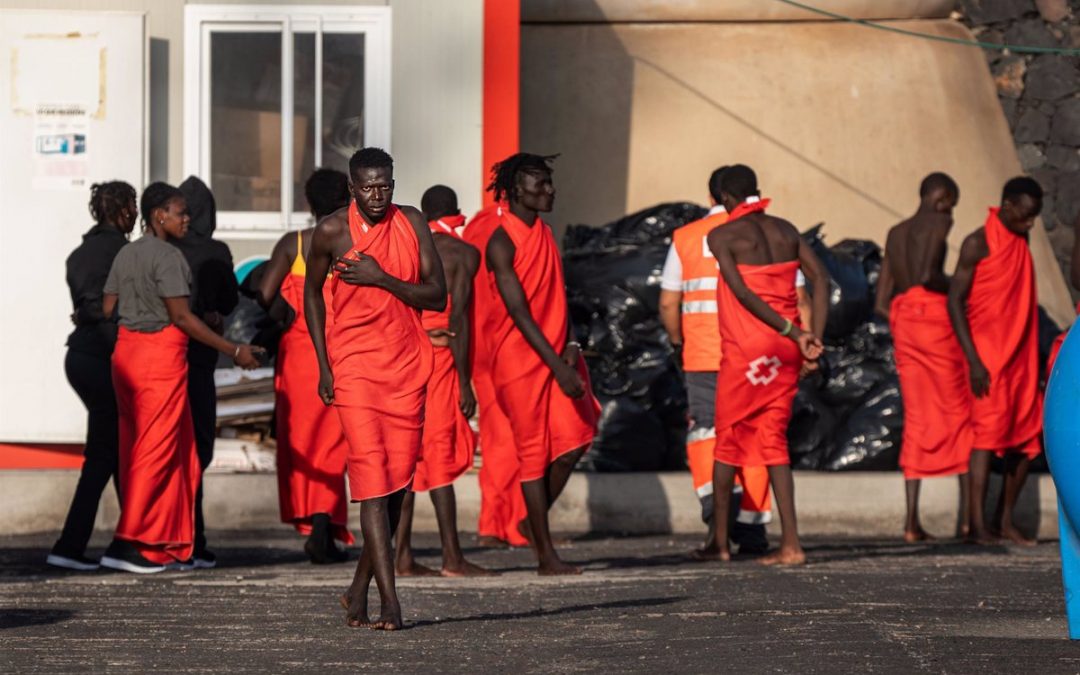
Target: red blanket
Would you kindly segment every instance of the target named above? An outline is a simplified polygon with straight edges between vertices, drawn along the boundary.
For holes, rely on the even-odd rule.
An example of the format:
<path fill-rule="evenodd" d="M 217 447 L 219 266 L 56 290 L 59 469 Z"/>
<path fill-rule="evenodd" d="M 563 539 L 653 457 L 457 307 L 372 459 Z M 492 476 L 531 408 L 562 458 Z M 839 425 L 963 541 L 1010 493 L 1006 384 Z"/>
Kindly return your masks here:
<path fill-rule="evenodd" d="M 427 383 L 433 370 L 432 345 L 420 323 L 420 312 L 383 289 L 345 284 L 335 271 L 332 283 L 334 320 L 328 331 L 328 350 L 334 376 L 335 402 L 349 446 L 348 472 L 351 497 L 355 502 L 391 494 L 411 486 L 420 450 Z M 420 281 L 419 243 L 411 222 L 396 206 L 391 206 L 384 220 L 373 227 L 366 228 L 354 202 L 348 212 L 354 251 L 373 257 L 388 274 L 413 284 Z"/>
<path fill-rule="evenodd" d="M 932 292 L 921 286 L 916 286 L 893 298 L 890 311 L 890 322 L 903 401 L 904 422 L 900 464 L 906 478 L 911 479 L 962 474 L 967 472 L 974 437 L 971 424 L 972 396 L 965 368 L 966 361 L 949 318 L 946 295 Z"/>
<path fill-rule="evenodd" d="M 189 560 L 193 553 L 194 519 L 194 500 L 201 476 L 195 445 L 193 427 L 187 391 L 187 358 L 188 336 L 171 324 L 157 333 L 140 333 L 121 327 L 112 360 L 113 380 L 119 412 L 119 483 L 121 487 L 121 513 L 114 537 L 132 543 L 145 558 L 159 564 Z"/>
<path fill-rule="evenodd" d="M 998 208 L 992 208 L 985 225 L 989 255 L 977 264 L 967 307 L 971 332 L 978 354 L 990 374 L 990 390 L 987 396 L 973 402 L 974 447 L 981 450 L 1020 451 L 1033 458 L 1041 452 L 1042 406 L 1038 388 L 1037 301 L 1033 262 L 1027 240 L 1007 230 L 998 217 Z"/>
<path fill-rule="evenodd" d="M 584 360 L 578 360 L 578 371 L 586 385 L 586 396 L 576 400 L 565 395 L 555 382 L 552 373 L 514 324 L 503 302 L 493 303 L 488 325 L 492 355 L 491 375 L 499 403 L 509 419 L 521 466 L 520 481 L 531 481 L 543 477 L 549 465 L 559 456 L 590 444 L 594 436 L 599 413 L 599 404 L 592 395 Z M 514 270 L 522 286 L 530 311 L 547 341 L 560 353 L 566 341 L 568 323 L 568 310 L 561 260 L 550 227 L 539 218 L 531 225 L 524 223 L 506 209 L 503 213 L 501 226 L 515 245 Z"/>
<path fill-rule="evenodd" d="M 321 513 L 330 514 L 333 536 L 347 545 L 355 541 L 347 527 L 347 503 L 345 473 L 348 448 L 337 412 L 323 404 L 315 389 L 319 378 L 318 362 L 305 320 L 303 298 L 304 276 L 290 271 L 283 281 L 280 291 L 283 298 L 295 311 L 297 317 L 280 339 L 274 381 L 277 454 L 277 474 L 281 520 L 293 524 L 302 535 L 311 534 L 311 516 Z M 324 289 L 327 306 L 327 325 L 332 325 L 332 301 L 327 284 Z"/>
<path fill-rule="evenodd" d="M 802 361 L 798 345 L 789 338 L 780 335 L 745 309 L 726 284 L 720 283 L 717 295 L 721 337 L 723 345 L 717 391 L 716 427 L 717 433 L 715 460 L 734 466 L 766 466 L 788 464 L 789 458 L 786 433 Z M 796 322 L 798 318 L 795 278 L 799 261 L 764 265 L 739 265 L 738 269 L 747 287 L 786 319 Z"/>
<path fill-rule="evenodd" d="M 465 227 L 462 237 L 480 251 L 481 263 L 474 281 L 472 316 L 472 349 L 473 383 L 478 405 L 480 446 L 482 460 L 479 478 L 481 501 L 477 536 L 491 536 L 517 546 L 526 546 L 529 542 L 518 532 L 517 525 L 527 514 L 518 478 L 520 466 L 509 420 L 498 405 L 491 377 L 489 334 L 485 327 L 493 307 L 501 306 L 501 300 L 486 270 L 486 249 L 491 235 L 501 222 L 501 211 L 506 206 L 496 204 L 483 209 Z"/>

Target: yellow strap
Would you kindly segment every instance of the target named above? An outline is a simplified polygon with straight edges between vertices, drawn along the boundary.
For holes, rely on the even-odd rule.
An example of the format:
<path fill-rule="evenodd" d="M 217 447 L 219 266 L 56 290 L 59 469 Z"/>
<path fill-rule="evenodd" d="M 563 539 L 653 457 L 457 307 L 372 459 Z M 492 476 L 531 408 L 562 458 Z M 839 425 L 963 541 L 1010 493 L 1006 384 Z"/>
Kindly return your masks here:
<path fill-rule="evenodd" d="M 303 255 L 302 246 L 302 231 L 297 231 L 297 252 L 291 267 L 290 273 L 301 276 L 306 276 L 306 262 Z"/>

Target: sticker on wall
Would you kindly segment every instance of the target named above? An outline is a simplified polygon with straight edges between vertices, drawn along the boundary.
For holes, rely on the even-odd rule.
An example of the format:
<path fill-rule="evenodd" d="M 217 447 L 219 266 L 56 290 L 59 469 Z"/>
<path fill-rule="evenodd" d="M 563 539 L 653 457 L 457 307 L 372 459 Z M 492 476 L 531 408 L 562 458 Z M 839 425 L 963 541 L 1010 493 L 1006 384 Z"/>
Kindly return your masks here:
<path fill-rule="evenodd" d="M 89 137 L 89 115 L 84 105 L 66 103 L 62 104 L 37 104 L 33 119 L 33 185 L 34 189 L 53 190 L 69 189 L 85 190 L 89 183 L 88 143 Z"/>

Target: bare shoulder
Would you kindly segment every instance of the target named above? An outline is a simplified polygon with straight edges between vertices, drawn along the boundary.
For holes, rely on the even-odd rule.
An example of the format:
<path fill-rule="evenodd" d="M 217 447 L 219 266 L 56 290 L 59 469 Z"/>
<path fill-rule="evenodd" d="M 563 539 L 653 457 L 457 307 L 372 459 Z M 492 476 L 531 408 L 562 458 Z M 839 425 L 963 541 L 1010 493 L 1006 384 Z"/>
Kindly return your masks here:
<path fill-rule="evenodd" d="M 398 205 L 398 208 L 409 220 L 413 224 L 414 228 L 421 229 L 430 232 L 426 219 L 421 211 L 415 207 L 408 205 Z"/>
<path fill-rule="evenodd" d="M 328 215 L 321 219 L 312 230 L 313 236 L 322 237 L 334 237 L 339 236 L 342 232 L 347 232 L 349 227 L 348 210 L 344 208 Z"/>
<path fill-rule="evenodd" d="M 985 228 L 981 227 L 966 236 L 960 248 L 960 261 L 969 263 L 976 262 L 989 255 L 989 249 L 986 238 Z"/>
<path fill-rule="evenodd" d="M 797 228 L 788 220 L 774 216 L 765 215 L 763 221 L 777 233 L 786 239 L 799 239 L 801 236 Z"/>

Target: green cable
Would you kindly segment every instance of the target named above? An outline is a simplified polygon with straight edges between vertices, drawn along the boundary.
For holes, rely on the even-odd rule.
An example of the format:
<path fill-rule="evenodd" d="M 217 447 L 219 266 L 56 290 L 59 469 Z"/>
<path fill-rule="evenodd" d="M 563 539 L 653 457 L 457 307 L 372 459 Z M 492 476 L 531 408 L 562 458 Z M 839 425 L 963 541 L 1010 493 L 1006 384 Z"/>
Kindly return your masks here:
<path fill-rule="evenodd" d="M 840 14 L 792 0 L 776 0 L 779 2 L 830 18 L 857 24 L 871 28 L 924 39 L 991 50 L 1009 51 L 1015 53 L 1044 54 L 1054 54 L 1068 56 L 1080 56 L 1080 49 L 1030 46 L 1018 46 L 978 41 L 972 41 L 917 32 Z"/>

